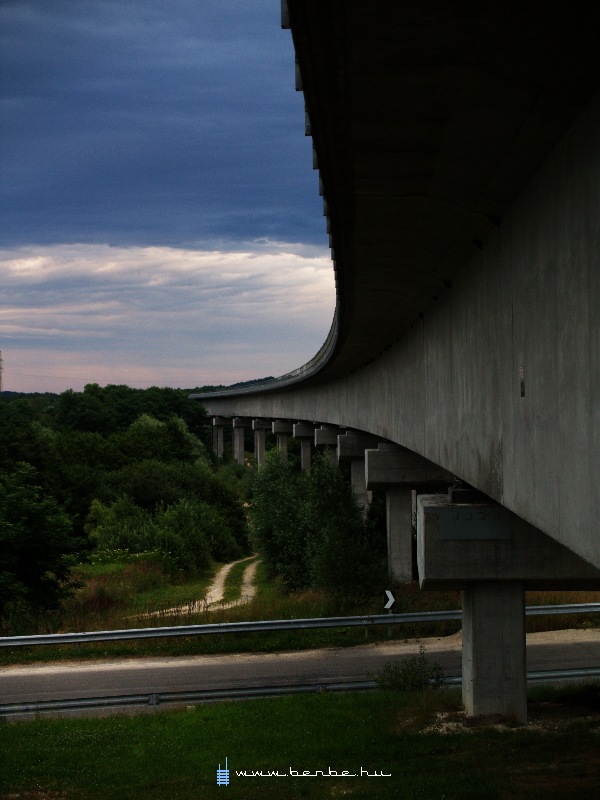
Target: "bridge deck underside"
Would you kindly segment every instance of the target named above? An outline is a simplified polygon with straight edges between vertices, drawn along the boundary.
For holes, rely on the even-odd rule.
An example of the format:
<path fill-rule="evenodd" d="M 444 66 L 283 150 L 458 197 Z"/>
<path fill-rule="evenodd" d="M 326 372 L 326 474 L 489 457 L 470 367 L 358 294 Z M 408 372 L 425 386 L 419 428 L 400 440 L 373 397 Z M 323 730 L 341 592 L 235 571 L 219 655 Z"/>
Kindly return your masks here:
<path fill-rule="evenodd" d="M 592 3 L 505 3 L 327 2 L 289 0 L 290 18 L 330 221 L 338 291 L 338 341 L 326 366 L 293 386 L 264 388 L 253 394 L 202 397 L 210 413 L 323 421 L 371 432 L 410 448 L 488 494 L 595 565 L 600 566 L 600 540 L 595 517 L 600 504 L 600 172 L 600 51 L 595 40 L 600 6 Z"/>

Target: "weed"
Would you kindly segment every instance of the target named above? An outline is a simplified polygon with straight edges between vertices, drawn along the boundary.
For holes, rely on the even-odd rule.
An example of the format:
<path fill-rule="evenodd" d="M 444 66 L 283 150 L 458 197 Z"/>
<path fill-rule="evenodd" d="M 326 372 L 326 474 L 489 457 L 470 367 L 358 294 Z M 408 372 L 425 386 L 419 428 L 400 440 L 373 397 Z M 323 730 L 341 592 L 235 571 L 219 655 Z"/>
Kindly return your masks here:
<path fill-rule="evenodd" d="M 444 673 L 439 663 L 430 661 L 425 654 L 425 649 L 422 644 L 419 649 L 419 654 L 408 657 L 399 662 L 387 662 L 375 678 L 378 688 L 389 691 L 418 692 L 433 688 L 438 688 L 444 684 Z"/>

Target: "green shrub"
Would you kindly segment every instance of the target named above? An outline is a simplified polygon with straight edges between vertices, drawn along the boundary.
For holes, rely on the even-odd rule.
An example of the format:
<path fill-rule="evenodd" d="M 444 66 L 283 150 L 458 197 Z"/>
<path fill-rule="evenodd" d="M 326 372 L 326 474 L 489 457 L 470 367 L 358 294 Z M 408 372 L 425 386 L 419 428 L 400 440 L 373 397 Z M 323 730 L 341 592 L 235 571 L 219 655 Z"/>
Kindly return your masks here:
<path fill-rule="evenodd" d="M 415 692 L 439 688 L 444 684 L 444 675 L 443 670 L 439 663 L 430 661 L 425 654 L 425 649 L 422 644 L 419 649 L 419 655 L 410 656 L 398 662 L 388 662 L 376 676 L 375 680 L 379 689 L 389 691 Z"/>
<path fill-rule="evenodd" d="M 356 597 L 372 594 L 383 587 L 386 575 L 385 561 L 386 551 L 385 539 L 365 517 L 355 498 L 352 488 L 342 471 L 324 456 L 319 455 L 314 458 L 303 504 L 307 534 L 307 557 L 310 573 L 310 584 L 316 588 L 323 588 L 331 592 Z"/>
<path fill-rule="evenodd" d="M 277 450 L 272 450 L 266 454 L 264 465 L 255 472 L 252 488 L 252 501 L 250 509 L 252 528 L 256 549 L 260 551 L 270 576 L 280 576 L 285 591 L 292 591 L 306 587 L 309 582 L 306 541 L 308 536 L 301 511 L 303 498 L 306 494 L 306 477 L 301 473 L 294 471 Z"/>
<path fill-rule="evenodd" d="M 315 456 L 310 474 L 300 472 L 283 460 L 277 450 L 267 453 L 264 466 L 256 471 L 252 487 L 251 517 L 256 547 L 262 554 L 270 574 L 280 576 L 284 590 L 291 591 L 309 587 L 326 589 L 331 592 L 356 597 L 371 594 L 383 585 L 385 577 L 385 537 L 363 514 L 354 497 L 350 484 L 342 472 L 321 455 Z"/>

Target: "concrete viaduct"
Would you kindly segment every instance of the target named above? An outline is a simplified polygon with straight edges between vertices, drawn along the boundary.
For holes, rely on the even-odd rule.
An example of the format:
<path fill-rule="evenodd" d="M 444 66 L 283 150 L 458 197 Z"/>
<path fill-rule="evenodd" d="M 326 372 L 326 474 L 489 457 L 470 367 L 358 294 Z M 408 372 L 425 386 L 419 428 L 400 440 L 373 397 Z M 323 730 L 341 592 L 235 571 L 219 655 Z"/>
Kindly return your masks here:
<path fill-rule="evenodd" d="M 324 444 L 352 461 L 355 489 L 364 499 L 370 487 L 387 490 L 389 570 L 399 579 L 409 579 L 411 495 L 418 489 L 417 527 L 419 579 L 423 589 L 460 588 L 463 592 L 463 698 L 469 714 L 500 713 L 526 719 L 524 590 L 528 588 L 600 588 L 600 74 L 600 6 L 597 2 L 505 0 L 424 3 L 417 0 L 290 0 L 282 3 L 282 25 L 291 30 L 296 54 L 296 88 L 305 94 L 307 135 L 312 136 L 336 281 L 337 307 L 328 339 L 310 363 L 265 385 L 196 396 L 215 417 L 216 431 L 232 425 L 237 459 L 243 426 L 254 426 L 257 458 L 261 461 L 265 428 L 274 430 L 283 449 L 290 434 L 301 438 L 307 468 L 311 444 Z"/>

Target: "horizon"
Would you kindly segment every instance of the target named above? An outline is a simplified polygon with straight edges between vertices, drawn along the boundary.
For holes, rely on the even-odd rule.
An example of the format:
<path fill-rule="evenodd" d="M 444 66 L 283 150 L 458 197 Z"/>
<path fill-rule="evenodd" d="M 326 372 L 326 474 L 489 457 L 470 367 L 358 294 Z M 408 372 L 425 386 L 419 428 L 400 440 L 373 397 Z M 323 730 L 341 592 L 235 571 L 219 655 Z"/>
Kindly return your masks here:
<path fill-rule="evenodd" d="M 91 6 L 83 0 L 48 4 L 42 0 L 16 0 L 0 8 L 3 129 L 0 139 L 3 173 L 0 249 L 0 276 L 5 290 L 0 305 L 0 348 L 4 357 L 3 389 L 30 393 L 80 390 L 88 383 L 146 386 L 229 385 L 263 374 L 283 375 L 309 361 L 326 339 L 335 306 L 334 277 L 309 138 L 304 135 L 304 98 L 294 90 L 294 52 L 290 32 L 281 30 L 279 0 L 223 3 L 176 0 L 166 8 L 160 0 L 113 1 Z"/>

